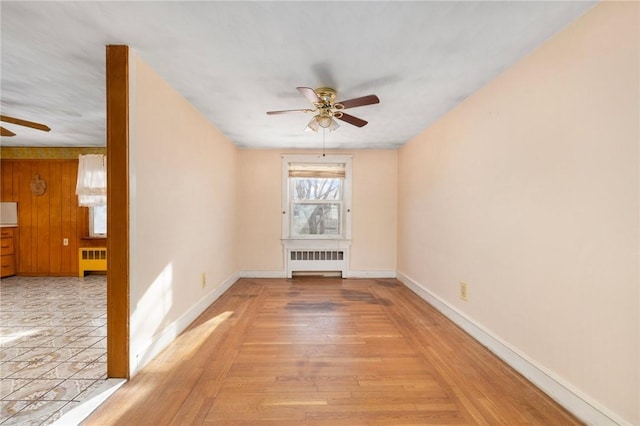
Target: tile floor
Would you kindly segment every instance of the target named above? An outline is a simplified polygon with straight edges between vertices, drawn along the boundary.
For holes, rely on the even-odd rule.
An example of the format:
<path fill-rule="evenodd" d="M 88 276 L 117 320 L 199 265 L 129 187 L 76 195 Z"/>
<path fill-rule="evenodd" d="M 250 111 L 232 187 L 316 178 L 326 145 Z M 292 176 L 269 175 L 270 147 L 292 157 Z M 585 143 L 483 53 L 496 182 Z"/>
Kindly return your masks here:
<path fill-rule="evenodd" d="M 104 383 L 106 378 L 106 275 L 88 275 L 84 279 L 71 277 L 9 277 L 0 281 L 0 425 L 46 425 L 51 424 L 78 405 Z"/>

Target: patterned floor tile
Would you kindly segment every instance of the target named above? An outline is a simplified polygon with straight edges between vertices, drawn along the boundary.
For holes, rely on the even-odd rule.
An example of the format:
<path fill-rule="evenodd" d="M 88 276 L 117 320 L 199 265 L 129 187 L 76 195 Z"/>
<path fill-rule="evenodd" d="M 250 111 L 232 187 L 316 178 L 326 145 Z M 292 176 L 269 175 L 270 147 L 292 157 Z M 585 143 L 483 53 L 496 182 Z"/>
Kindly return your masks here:
<path fill-rule="evenodd" d="M 0 403 L 0 420 L 4 420 L 2 424 L 7 424 L 8 419 L 15 415 L 33 402 L 29 401 L 8 401 L 2 400 Z"/>
<path fill-rule="evenodd" d="M 40 362 L 36 362 L 22 361 L 27 364 L 25 367 L 14 373 L 8 376 L 9 379 L 35 379 L 44 378 L 43 376 L 50 370 L 56 366 L 56 363 L 53 363 L 48 359 L 45 356 Z"/>
<path fill-rule="evenodd" d="M 100 327 L 94 326 L 78 326 L 68 331 L 65 335 L 68 336 L 84 337 L 93 336 L 93 333 L 95 333 L 97 329 L 101 328 Z"/>
<path fill-rule="evenodd" d="M 8 419 L 2 423 L 2 426 L 12 425 L 33 426 L 52 423 L 45 423 L 52 415 L 54 413 L 60 410 L 70 402 L 66 401 L 40 400 L 32 402 Z M 24 401 L 14 401 L 20 403 Z"/>
<path fill-rule="evenodd" d="M 42 363 L 49 362 L 54 363 L 59 362 L 63 362 L 71 358 L 83 350 L 82 348 L 60 348 L 44 347 L 42 348 L 37 348 L 13 359 L 13 361 L 27 361 L 31 363 Z"/>
<path fill-rule="evenodd" d="M 93 336 L 97 336 L 106 337 L 107 335 L 107 331 L 106 324 L 105 326 L 97 327 L 88 335 Z"/>
<path fill-rule="evenodd" d="M 76 300 L 74 301 L 58 301 L 51 304 L 53 310 L 66 311 L 64 312 L 77 311 L 86 311 L 89 307 L 86 301 L 82 300 Z"/>
<path fill-rule="evenodd" d="M 67 360 L 69 362 L 83 362 L 87 363 L 95 361 L 105 353 L 105 350 L 99 348 L 93 349 L 89 348 L 81 351 Z"/>
<path fill-rule="evenodd" d="M 4 399 L 8 395 L 18 390 L 22 387 L 30 382 L 32 380 L 24 379 L 4 379 L 0 381 L 0 399 Z"/>
<path fill-rule="evenodd" d="M 10 347 L 12 348 L 6 348 L 0 349 L 0 362 L 10 361 L 14 358 L 18 356 L 23 355 L 34 349 L 32 348 Z"/>
<path fill-rule="evenodd" d="M 76 397 L 75 401 L 82 401 L 90 399 L 103 392 L 104 392 L 104 386 L 107 382 L 107 380 L 99 379 L 101 380 L 97 380 L 78 395 Z"/>
<path fill-rule="evenodd" d="M 54 388 L 47 392 L 42 398 L 44 400 L 58 400 L 71 401 L 96 381 L 93 379 L 67 379 Z"/>
<path fill-rule="evenodd" d="M 69 348 L 85 348 L 90 347 L 95 348 L 95 344 L 105 339 L 99 336 L 93 336 L 81 337 L 73 337 L 69 343 L 64 347 Z M 104 349 L 106 349 L 106 345 L 105 347 Z"/>
<path fill-rule="evenodd" d="M 0 379 L 4 379 L 16 373 L 27 366 L 27 362 L 23 361 L 22 362 L 16 361 L 10 361 L 6 362 L 0 362 Z"/>
<path fill-rule="evenodd" d="M 53 368 L 46 372 L 41 378 L 46 379 L 68 379 L 82 371 L 89 366 L 94 364 L 89 364 L 85 362 L 65 362 L 57 365 Z M 93 377 L 78 377 L 80 378 L 87 379 Z M 104 372 L 106 372 L 106 366 L 100 366 L 104 368 Z M 95 377 L 96 379 L 100 377 Z"/>
<path fill-rule="evenodd" d="M 63 318 L 57 318 L 58 324 L 62 325 L 79 324 L 86 324 L 91 321 L 94 316 L 91 312 L 79 311 L 81 312 L 74 312 L 68 313 Z M 99 323 L 95 325 L 100 325 Z"/>
<path fill-rule="evenodd" d="M 61 383 L 62 383 L 62 380 L 47 380 L 37 379 L 30 382 L 14 392 L 6 396 L 3 400 L 16 401 L 27 401 L 32 402 L 41 399 L 46 394 Z"/>
<path fill-rule="evenodd" d="M 106 319 L 93 319 L 89 321 L 88 322 L 84 324 L 87 326 L 106 326 Z"/>
<path fill-rule="evenodd" d="M 54 348 L 53 342 L 54 336 L 47 336 L 43 337 L 33 336 L 25 336 L 15 341 L 14 347 L 39 348 Z"/>
<path fill-rule="evenodd" d="M 107 341 L 105 337 L 101 337 L 99 341 L 97 341 L 93 346 L 92 344 L 91 348 L 99 348 L 105 350 L 106 350 L 107 346 Z"/>
<path fill-rule="evenodd" d="M 83 364 L 81 369 L 70 378 L 75 379 L 92 379 L 96 380 L 101 379 L 106 379 L 106 373 L 107 369 L 106 367 L 106 363 L 102 362 L 94 362 L 87 364 Z"/>
<path fill-rule="evenodd" d="M 0 416 L 2 426 L 18 424 L 23 425 L 44 425 L 51 424 L 86 398 L 90 397 L 91 391 L 105 381 L 106 372 L 106 277 L 89 275 L 83 279 L 72 277 L 11 277 L 0 281 Z"/>

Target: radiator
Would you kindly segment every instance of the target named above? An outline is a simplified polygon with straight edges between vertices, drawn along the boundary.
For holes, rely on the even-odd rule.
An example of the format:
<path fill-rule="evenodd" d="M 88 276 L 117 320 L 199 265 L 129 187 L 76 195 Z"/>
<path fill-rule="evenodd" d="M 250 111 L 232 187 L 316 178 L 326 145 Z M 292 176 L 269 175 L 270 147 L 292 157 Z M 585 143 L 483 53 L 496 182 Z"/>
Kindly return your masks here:
<path fill-rule="evenodd" d="M 79 248 L 79 277 L 84 277 L 86 271 L 107 271 L 107 249 L 104 247 L 86 247 L 82 248 Z"/>
<path fill-rule="evenodd" d="M 287 277 L 291 279 L 293 272 L 306 272 L 310 271 L 319 272 L 341 272 L 343 278 L 347 276 L 348 258 L 347 251 L 343 249 L 328 250 L 324 249 L 288 249 L 286 258 L 287 260 Z"/>

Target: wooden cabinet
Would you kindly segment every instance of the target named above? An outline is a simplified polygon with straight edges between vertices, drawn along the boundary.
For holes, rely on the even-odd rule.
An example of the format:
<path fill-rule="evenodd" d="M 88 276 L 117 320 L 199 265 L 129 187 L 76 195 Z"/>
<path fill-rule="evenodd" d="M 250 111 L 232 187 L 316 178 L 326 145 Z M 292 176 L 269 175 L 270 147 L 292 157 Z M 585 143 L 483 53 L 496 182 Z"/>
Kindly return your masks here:
<path fill-rule="evenodd" d="M 15 275 L 16 270 L 15 251 L 15 228 L 6 227 L 1 228 L 1 241 L 0 245 L 1 253 L 1 277 Z"/>

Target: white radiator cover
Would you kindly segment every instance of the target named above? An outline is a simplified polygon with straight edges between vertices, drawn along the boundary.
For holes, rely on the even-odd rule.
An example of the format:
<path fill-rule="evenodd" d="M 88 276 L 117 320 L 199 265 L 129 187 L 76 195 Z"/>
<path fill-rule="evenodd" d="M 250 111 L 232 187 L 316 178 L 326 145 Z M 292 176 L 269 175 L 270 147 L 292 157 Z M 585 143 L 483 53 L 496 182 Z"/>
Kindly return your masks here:
<path fill-rule="evenodd" d="M 298 240 L 284 242 L 286 278 L 292 278 L 293 272 L 340 272 L 343 278 L 349 277 L 349 248 L 350 240 L 347 244 L 324 241 L 310 242 L 308 241 L 304 242 Z"/>
<path fill-rule="evenodd" d="M 347 266 L 345 250 L 302 250 L 297 249 L 293 250 L 288 250 L 288 261 L 287 276 L 290 278 L 294 272 L 307 271 L 326 271 L 328 272 L 337 271 L 341 272 L 344 278 L 347 274 Z"/>

